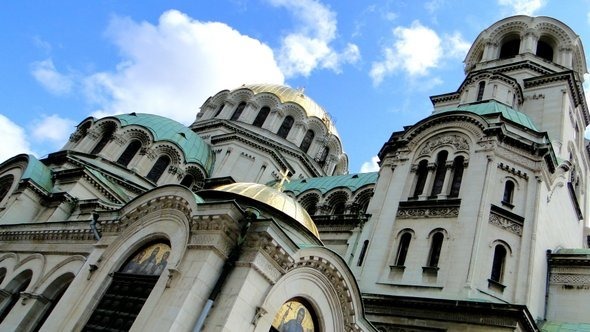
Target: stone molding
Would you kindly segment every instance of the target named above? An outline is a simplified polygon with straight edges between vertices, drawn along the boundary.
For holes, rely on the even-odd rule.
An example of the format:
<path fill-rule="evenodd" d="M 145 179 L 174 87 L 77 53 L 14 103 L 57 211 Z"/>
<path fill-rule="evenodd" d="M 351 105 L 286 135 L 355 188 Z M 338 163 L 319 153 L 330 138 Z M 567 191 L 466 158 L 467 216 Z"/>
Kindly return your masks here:
<path fill-rule="evenodd" d="M 434 207 L 412 208 L 402 208 L 400 207 L 397 212 L 396 218 L 401 219 L 410 219 L 433 218 L 453 218 L 458 217 L 459 213 L 459 207 Z"/>
<path fill-rule="evenodd" d="M 573 285 L 580 286 L 590 286 L 590 275 L 586 274 L 570 274 L 552 273 L 550 277 L 550 283 L 553 284 Z"/>

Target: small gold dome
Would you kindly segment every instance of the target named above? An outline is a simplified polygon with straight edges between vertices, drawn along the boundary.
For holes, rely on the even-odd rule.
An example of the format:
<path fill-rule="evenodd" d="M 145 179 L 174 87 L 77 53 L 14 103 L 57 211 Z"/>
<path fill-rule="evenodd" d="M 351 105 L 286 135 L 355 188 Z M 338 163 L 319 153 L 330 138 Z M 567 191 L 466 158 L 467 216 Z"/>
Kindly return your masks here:
<path fill-rule="evenodd" d="M 233 193 L 242 196 L 250 198 L 263 203 L 275 209 L 280 211 L 294 219 L 307 229 L 319 239 L 320 237 L 316 226 L 312 219 L 304 208 L 293 198 L 271 187 L 262 184 L 252 183 L 234 183 L 217 187 L 213 190 Z"/>

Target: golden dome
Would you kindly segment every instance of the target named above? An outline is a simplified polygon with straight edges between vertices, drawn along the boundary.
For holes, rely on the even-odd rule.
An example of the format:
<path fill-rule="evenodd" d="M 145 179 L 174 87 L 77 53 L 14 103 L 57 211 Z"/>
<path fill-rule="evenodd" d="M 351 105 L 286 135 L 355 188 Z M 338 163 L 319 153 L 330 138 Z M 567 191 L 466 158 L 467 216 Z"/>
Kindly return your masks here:
<path fill-rule="evenodd" d="M 320 237 L 316 226 L 312 219 L 304 208 L 293 198 L 273 188 L 262 184 L 252 183 L 234 183 L 217 187 L 213 190 L 233 193 L 242 196 L 250 198 L 263 203 L 273 208 L 282 212 L 295 220 L 307 229 L 319 239 Z"/>
<path fill-rule="evenodd" d="M 310 98 L 304 94 L 303 90 L 295 89 L 287 86 L 274 84 L 252 84 L 248 85 L 243 85 L 237 89 L 248 89 L 255 93 L 253 94 L 264 93 L 271 93 L 278 97 L 281 103 L 291 102 L 299 105 L 304 109 L 308 117 L 315 117 L 321 120 L 325 124 L 328 129 L 329 133 L 339 137 L 335 126 L 329 114 L 320 106 Z"/>

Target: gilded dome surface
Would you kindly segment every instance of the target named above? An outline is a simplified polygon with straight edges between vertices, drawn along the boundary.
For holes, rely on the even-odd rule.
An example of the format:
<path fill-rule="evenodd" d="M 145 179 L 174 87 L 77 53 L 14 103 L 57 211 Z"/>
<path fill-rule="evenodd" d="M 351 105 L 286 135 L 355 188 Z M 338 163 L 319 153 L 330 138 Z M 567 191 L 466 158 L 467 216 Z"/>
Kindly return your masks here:
<path fill-rule="evenodd" d="M 252 84 L 248 85 L 244 85 L 235 90 L 248 89 L 255 93 L 253 94 L 264 93 L 271 93 L 278 97 L 282 103 L 286 103 L 291 102 L 299 105 L 304 109 L 308 117 L 315 117 L 321 120 L 326 126 L 332 135 L 339 136 L 332 120 L 330 116 L 323 108 L 310 98 L 304 94 L 303 90 L 297 89 L 282 85 L 272 84 Z"/>
<path fill-rule="evenodd" d="M 262 184 L 252 183 L 232 183 L 234 184 L 223 185 L 215 188 L 216 191 L 221 191 L 231 193 L 250 198 L 263 203 L 273 208 L 282 212 L 295 220 L 311 232 L 319 239 L 320 237 L 316 226 L 312 219 L 304 208 L 293 198 L 273 188 Z"/>

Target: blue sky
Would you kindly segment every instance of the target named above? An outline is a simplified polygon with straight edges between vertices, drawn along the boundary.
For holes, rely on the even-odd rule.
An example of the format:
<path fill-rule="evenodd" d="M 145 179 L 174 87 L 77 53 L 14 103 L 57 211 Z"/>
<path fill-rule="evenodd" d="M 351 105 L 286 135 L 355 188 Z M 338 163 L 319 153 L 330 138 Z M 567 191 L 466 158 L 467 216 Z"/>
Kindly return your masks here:
<path fill-rule="evenodd" d="M 155 113 L 171 117 L 187 125 L 191 123 L 205 99 L 223 89 L 232 89 L 247 83 L 278 83 L 304 89 L 305 93 L 328 111 L 334 119 L 349 158 L 350 172 L 374 170 L 375 155 L 392 133 L 430 114 L 432 107 L 428 96 L 455 91 L 464 78 L 462 61 L 471 43 L 481 31 L 503 17 L 520 14 L 552 16 L 564 22 L 579 34 L 585 46 L 590 48 L 590 0 L 473 0 L 387 1 L 287 0 L 85 1 L 0 1 L 0 43 L 2 47 L 0 66 L 0 129 L 4 143 L 0 145 L 0 161 L 24 151 L 41 157 L 62 147 L 77 124 L 87 117 L 132 112 Z"/>

